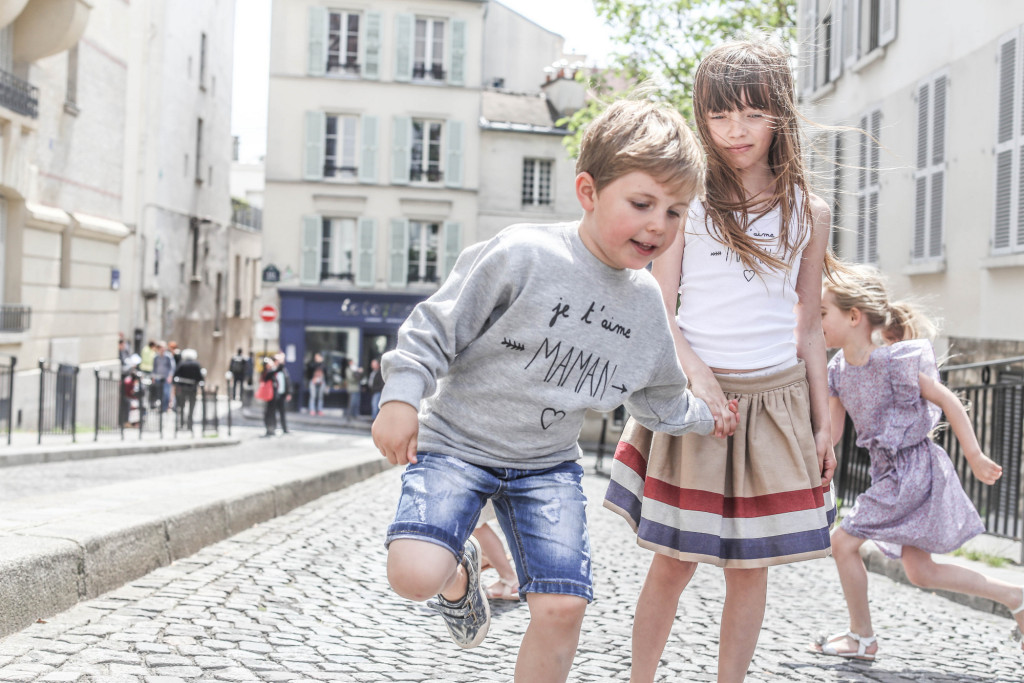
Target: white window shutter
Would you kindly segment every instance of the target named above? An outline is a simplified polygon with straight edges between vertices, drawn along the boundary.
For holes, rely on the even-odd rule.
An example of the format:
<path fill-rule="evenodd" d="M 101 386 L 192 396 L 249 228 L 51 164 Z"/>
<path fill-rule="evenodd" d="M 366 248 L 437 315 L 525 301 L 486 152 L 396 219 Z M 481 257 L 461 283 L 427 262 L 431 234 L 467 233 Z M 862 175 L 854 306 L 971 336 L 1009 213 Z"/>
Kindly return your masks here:
<path fill-rule="evenodd" d="M 879 46 L 883 47 L 895 40 L 897 33 L 898 0 L 879 0 Z"/>
<path fill-rule="evenodd" d="M 935 79 L 932 88 L 932 104 L 930 158 L 931 172 L 929 205 L 930 221 L 927 254 L 928 258 L 941 258 L 942 248 L 944 237 L 944 202 L 945 150 L 947 99 L 947 89 L 948 79 L 944 74 Z"/>
<path fill-rule="evenodd" d="M 304 285 L 317 285 L 320 281 L 321 248 L 322 240 L 322 217 L 318 215 L 307 215 L 302 217 L 302 246 L 300 266 L 300 283 Z"/>
<path fill-rule="evenodd" d="M 362 115 L 361 120 L 361 156 L 359 168 L 359 182 L 372 184 L 377 182 L 378 122 L 378 116 Z"/>
<path fill-rule="evenodd" d="M 928 208 L 928 170 L 930 155 L 929 147 L 931 103 L 931 84 L 927 82 L 918 86 L 917 99 L 917 125 L 915 182 L 914 227 L 912 249 L 912 257 L 919 260 L 925 256 L 927 236 Z"/>
<path fill-rule="evenodd" d="M 376 226 L 376 220 L 372 218 L 361 217 L 358 221 L 356 273 L 355 278 L 355 285 L 362 287 L 371 287 L 375 284 Z"/>
<path fill-rule="evenodd" d="M 325 7 L 310 7 L 308 17 L 308 74 L 312 76 L 321 76 L 325 74 L 326 68 L 327 31 L 328 11 Z"/>
<path fill-rule="evenodd" d="M 444 174 L 446 186 L 455 188 L 462 187 L 463 183 L 463 125 L 461 121 L 449 120 L 446 124 L 445 136 L 446 148 L 446 166 Z"/>
<path fill-rule="evenodd" d="M 881 111 L 879 108 L 871 112 L 870 119 L 870 131 L 872 138 L 870 145 L 869 168 L 870 166 L 869 184 L 877 186 L 879 182 L 880 150 L 880 133 Z"/>
<path fill-rule="evenodd" d="M 392 143 L 392 154 L 391 183 L 396 184 L 408 184 L 410 180 L 411 148 L 411 121 L 409 117 L 398 116 L 393 118 Z"/>
<path fill-rule="evenodd" d="M 868 154 L 868 147 L 871 142 L 868 134 L 868 117 L 864 116 L 860 118 L 859 127 L 863 133 L 858 134 L 858 178 L 857 189 L 862 190 L 867 187 Z"/>
<path fill-rule="evenodd" d="M 866 262 L 867 226 L 866 213 L 867 209 L 866 194 L 862 193 L 857 196 L 857 225 L 856 248 L 856 257 L 857 261 L 862 263 Z"/>
<path fill-rule="evenodd" d="M 451 37 L 450 60 L 448 72 L 448 84 L 455 86 L 461 86 L 465 84 L 465 76 L 467 29 L 465 20 L 451 20 Z"/>
<path fill-rule="evenodd" d="M 913 259 L 922 259 L 925 255 L 926 229 L 927 193 L 928 176 L 924 174 L 916 174 L 915 183 L 915 207 L 912 255 Z"/>
<path fill-rule="evenodd" d="M 798 0 L 798 40 L 799 50 L 798 91 L 802 96 L 807 97 L 813 92 L 815 87 L 814 76 L 814 64 L 816 60 L 816 53 L 814 42 L 817 33 L 816 28 L 815 7 L 817 0 Z"/>
<path fill-rule="evenodd" d="M 866 243 L 867 257 L 867 263 L 877 264 L 878 260 L 878 222 L 879 194 L 878 190 L 873 190 L 868 193 L 867 201 L 867 239 Z"/>
<path fill-rule="evenodd" d="M 830 60 L 829 79 L 832 82 L 836 81 L 842 74 L 843 68 L 843 23 L 845 19 L 843 15 L 844 3 L 840 2 L 833 2 L 833 6 L 831 30 Z"/>
<path fill-rule="evenodd" d="M 406 82 L 410 81 L 412 77 L 413 48 L 415 16 L 410 14 L 398 14 L 396 18 L 395 51 L 395 69 L 394 80 Z"/>
<path fill-rule="evenodd" d="M 1012 35 L 999 44 L 997 66 L 997 95 L 995 194 L 995 203 L 992 248 L 996 252 L 1008 250 L 1011 246 L 1014 229 L 1018 222 L 1014 209 L 1017 205 L 1015 175 L 1016 158 L 1020 153 L 1015 144 L 1019 129 L 1017 117 L 1020 110 L 1018 102 L 1019 98 L 1017 87 L 1019 31 L 1014 31 Z"/>
<path fill-rule="evenodd" d="M 408 273 L 409 229 L 409 223 L 407 219 L 390 219 L 389 265 L 388 282 L 389 287 L 401 288 L 406 286 Z"/>
<path fill-rule="evenodd" d="M 461 251 L 461 226 L 459 222 L 447 221 L 444 224 L 444 260 L 442 266 L 442 281 L 450 274 L 456 262 Z"/>
<path fill-rule="evenodd" d="M 841 0 L 842 8 L 842 60 L 846 69 L 850 69 L 856 62 L 859 57 L 859 28 L 861 19 L 860 6 L 860 0 Z"/>
<path fill-rule="evenodd" d="M 993 245 L 993 250 L 1006 250 L 1010 245 L 1011 221 L 1011 209 L 1013 166 L 1013 152 L 1010 148 L 996 154 L 995 207 Z"/>
<path fill-rule="evenodd" d="M 365 33 L 363 39 L 363 62 L 362 75 L 364 79 L 376 80 L 380 79 L 381 26 L 382 18 L 380 12 L 367 12 L 365 16 Z"/>
<path fill-rule="evenodd" d="M 308 180 L 319 180 L 323 179 L 324 159 L 325 124 L 326 118 L 324 112 L 308 111 L 305 114 L 305 145 L 304 178 Z"/>

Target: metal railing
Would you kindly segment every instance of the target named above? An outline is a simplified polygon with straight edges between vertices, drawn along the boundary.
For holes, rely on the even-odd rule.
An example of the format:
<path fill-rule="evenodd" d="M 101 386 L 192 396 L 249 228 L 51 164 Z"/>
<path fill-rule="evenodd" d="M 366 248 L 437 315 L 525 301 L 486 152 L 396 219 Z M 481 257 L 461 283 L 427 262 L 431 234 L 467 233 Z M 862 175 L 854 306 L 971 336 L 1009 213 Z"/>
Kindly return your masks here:
<path fill-rule="evenodd" d="M 7 433 L 7 444 L 11 445 L 13 418 L 14 371 L 17 359 L 13 356 L 0 357 L 0 424 L 4 425 Z"/>
<path fill-rule="evenodd" d="M 59 364 L 55 366 L 42 358 L 39 362 L 40 377 L 39 382 L 39 392 L 37 442 L 41 445 L 43 434 L 70 434 L 73 442 L 76 441 L 76 419 L 78 366 L 67 364 Z"/>
<path fill-rule="evenodd" d="M 232 210 L 232 223 L 236 225 L 247 227 L 253 230 L 262 231 L 262 211 L 260 208 L 251 206 L 235 206 Z"/>
<path fill-rule="evenodd" d="M 22 305 L 0 304 L 0 332 L 22 332 L 29 329 L 31 321 L 31 307 Z"/>
<path fill-rule="evenodd" d="M 127 421 L 129 404 L 122 387 L 121 377 L 115 373 L 111 372 L 103 373 L 99 370 L 94 370 L 95 376 L 95 383 L 94 440 L 98 440 L 101 432 L 119 432 L 124 439 L 124 427 Z"/>
<path fill-rule="evenodd" d="M 0 69 L 0 105 L 20 114 L 34 118 L 38 117 L 38 88 L 6 71 Z"/>
<path fill-rule="evenodd" d="M 978 511 L 989 534 L 1019 540 L 1024 536 L 1024 479 L 1022 469 L 1024 458 L 1024 357 L 944 367 L 940 373 L 944 382 L 967 403 L 969 418 L 983 452 L 1003 467 L 1003 476 L 991 487 L 974 478 L 958 440 L 948 427 L 941 428 L 933 436 L 949 455 L 966 492 Z M 856 446 L 856 434 L 848 417 L 842 440 L 837 450 L 839 466 L 836 476 L 837 496 L 848 505 L 870 485 L 869 467 L 870 463 L 867 451 Z"/>

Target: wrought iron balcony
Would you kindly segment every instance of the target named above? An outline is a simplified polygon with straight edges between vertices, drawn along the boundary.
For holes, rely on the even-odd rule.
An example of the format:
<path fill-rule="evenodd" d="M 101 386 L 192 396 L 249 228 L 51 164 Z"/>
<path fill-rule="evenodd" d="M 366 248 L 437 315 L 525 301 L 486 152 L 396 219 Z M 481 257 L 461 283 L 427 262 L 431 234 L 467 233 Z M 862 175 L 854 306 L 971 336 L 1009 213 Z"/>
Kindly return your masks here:
<path fill-rule="evenodd" d="M 38 117 L 38 88 L 6 71 L 0 69 L 0 105 L 20 114 L 34 118 Z"/>
<path fill-rule="evenodd" d="M 16 333 L 23 332 L 29 329 L 31 318 L 31 307 L 22 305 L 7 304 L 5 305 L 0 305 L 0 333 Z"/>
<path fill-rule="evenodd" d="M 232 210 L 232 223 L 236 225 L 247 227 L 253 230 L 262 231 L 262 210 L 258 207 L 239 205 L 235 205 Z"/>

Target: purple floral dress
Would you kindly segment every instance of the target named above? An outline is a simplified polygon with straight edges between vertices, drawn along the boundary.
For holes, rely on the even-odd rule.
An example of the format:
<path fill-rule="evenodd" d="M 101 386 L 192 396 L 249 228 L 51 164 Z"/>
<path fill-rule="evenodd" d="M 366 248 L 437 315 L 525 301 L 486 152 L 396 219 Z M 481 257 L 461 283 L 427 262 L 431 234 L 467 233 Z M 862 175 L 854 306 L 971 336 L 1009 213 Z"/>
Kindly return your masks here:
<path fill-rule="evenodd" d="M 870 455 L 871 486 L 858 497 L 852 511 L 841 521 L 841 527 L 852 535 L 874 541 L 888 557 L 901 558 L 903 545 L 910 545 L 931 553 L 948 553 L 984 531 L 983 523 L 963 489 L 947 453 L 927 436 L 942 414 L 939 408 L 920 395 L 919 372 L 938 379 L 934 350 L 927 340 L 912 340 L 874 349 L 863 367 L 846 363 L 842 350 L 835 355 L 828 366 L 829 395 L 838 397 L 853 421 L 857 434 L 857 445 L 867 449 Z"/>

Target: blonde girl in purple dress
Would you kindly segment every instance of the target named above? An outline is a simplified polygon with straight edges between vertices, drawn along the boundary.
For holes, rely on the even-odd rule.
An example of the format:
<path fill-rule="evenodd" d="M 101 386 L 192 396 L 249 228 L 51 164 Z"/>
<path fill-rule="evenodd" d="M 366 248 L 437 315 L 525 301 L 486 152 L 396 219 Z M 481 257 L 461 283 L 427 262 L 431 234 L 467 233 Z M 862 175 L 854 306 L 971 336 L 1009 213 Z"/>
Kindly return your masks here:
<path fill-rule="evenodd" d="M 901 560 L 908 577 L 916 586 L 981 596 L 1001 603 L 1011 610 L 1019 629 L 1024 627 L 1024 594 L 1022 588 L 959 566 L 934 562 L 931 553 L 948 553 L 984 531 L 983 523 L 965 492 L 946 452 L 928 437 L 943 412 L 976 478 L 990 486 L 1002 476 L 1002 467 L 983 454 L 961 401 L 940 382 L 931 341 L 914 338 L 935 328 L 914 306 L 890 301 L 882 276 L 872 268 L 850 265 L 824 285 L 821 310 L 823 330 L 827 347 L 840 349 L 828 365 L 832 442 L 839 443 L 847 412 L 857 431 L 857 445 L 869 450 L 871 485 L 832 533 L 832 549 L 849 612 L 849 630 L 821 640 L 814 648 L 821 654 L 873 661 L 879 646 L 872 626 L 867 593 L 867 572 L 858 551 L 865 540 L 873 540 L 887 557 Z M 879 346 L 875 337 L 894 343 Z"/>

